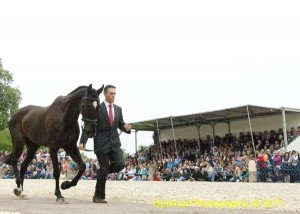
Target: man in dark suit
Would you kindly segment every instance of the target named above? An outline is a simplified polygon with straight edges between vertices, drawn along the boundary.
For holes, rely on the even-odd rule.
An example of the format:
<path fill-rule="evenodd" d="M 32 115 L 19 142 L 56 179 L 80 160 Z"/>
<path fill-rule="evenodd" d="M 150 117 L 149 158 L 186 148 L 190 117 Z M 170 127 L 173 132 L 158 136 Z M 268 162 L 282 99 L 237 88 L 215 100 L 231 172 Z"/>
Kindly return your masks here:
<path fill-rule="evenodd" d="M 104 90 L 105 101 L 100 104 L 100 106 L 97 121 L 97 130 L 96 135 L 94 138 L 94 151 L 100 164 L 100 168 L 97 173 L 98 174 L 94 197 L 93 198 L 93 203 L 108 203 L 105 199 L 105 186 L 108 173 L 117 173 L 121 171 L 125 166 L 125 162 L 121 148 L 121 143 L 118 132 L 118 128 L 124 132 L 131 134 L 131 125 L 124 122 L 122 112 L 122 108 L 114 104 L 115 97 L 116 93 L 116 87 L 112 85 L 107 85 Z M 79 147 L 81 149 L 85 149 L 85 142 L 81 139 Z"/>

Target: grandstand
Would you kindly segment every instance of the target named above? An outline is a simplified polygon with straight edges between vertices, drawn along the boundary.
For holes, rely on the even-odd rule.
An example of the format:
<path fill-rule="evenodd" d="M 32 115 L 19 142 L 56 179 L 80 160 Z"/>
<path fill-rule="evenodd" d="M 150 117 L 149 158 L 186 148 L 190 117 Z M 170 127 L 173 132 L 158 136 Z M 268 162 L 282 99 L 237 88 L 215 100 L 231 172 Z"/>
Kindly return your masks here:
<path fill-rule="evenodd" d="M 212 139 L 215 139 L 215 136 L 223 136 L 227 133 L 232 133 L 236 138 L 240 132 L 260 132 L 266 130 L 276 130 L 280 129 L 285 130 L 284 134 L 285 150 L 289 151 L 288 148 L 288 139 L 287 132 L 293 127 L 298 127 L 300 124 L 300 109 L 281 107 L 283 108 L 266 107 L 250 105 L 236 107 L 213 111 L 179 116 L 173 116 L 137 122 L 132 123 L 134 129 L 137 131 L 136 138 L 138 137 L 138 131 L 153 131 L 155 134 L 155 143 L 172 139 L 197 139 L 204 138 L 208 135 L 212 136 Z M 298 146 L 297 148 L 298 152 L 300 150 Z"/>

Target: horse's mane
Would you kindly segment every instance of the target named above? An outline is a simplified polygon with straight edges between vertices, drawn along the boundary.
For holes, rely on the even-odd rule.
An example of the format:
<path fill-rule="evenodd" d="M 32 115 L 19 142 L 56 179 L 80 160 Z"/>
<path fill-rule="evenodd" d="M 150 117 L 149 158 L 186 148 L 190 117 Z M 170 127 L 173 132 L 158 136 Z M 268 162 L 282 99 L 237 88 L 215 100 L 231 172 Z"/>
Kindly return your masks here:
<path fill-rule="evenodd" d="M 83 88 L 87 88 L 87 86 L 80 86 L 68 94 L 68 96 L 73 93 L 77 91 L 78 90 L 79 90 Z"/>

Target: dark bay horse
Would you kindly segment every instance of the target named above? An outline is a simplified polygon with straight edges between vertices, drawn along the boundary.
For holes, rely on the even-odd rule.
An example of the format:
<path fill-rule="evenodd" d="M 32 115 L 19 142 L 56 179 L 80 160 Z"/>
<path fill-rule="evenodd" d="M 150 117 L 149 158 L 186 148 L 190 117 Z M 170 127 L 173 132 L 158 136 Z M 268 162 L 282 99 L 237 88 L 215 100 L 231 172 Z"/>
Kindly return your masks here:
<path fill-rule="evenodd" d="M 20 196 L 23 189 L 24 175 L 28 165 L 34 157 L 36 152 L 40 146 L 49 147 L 50 155 L 53 166 L 53 173 L 56 185 L 55 192 L 57 202 L 65 202 L 59 187 L 59 180 L 60 172 L 58 164 L 58 149 L 63 148 L 66 152 L 78 165 L 79 169 L 75 177 L 70 181 L 64 181 L 61 185 L 61 189 L 67 189 L 73 186 L 76 186 L 78 181 L 85 170 L 86 166 L 81 157 L 77 144 L 80 132 L 80 128 L 78 122 L 79 115 L 81 114 L 84 125 L 83 131 L 90 137 L 94 137 L 96 130 L 96 113 L 100 103 L 99 96 L 103 90 L 104 85 L 97 90 L 92 88 L 92 84 L 88 86 L 80 86 L 66 96 L 58 96 L 51 105 L 47 107 L 34 106 L 32 105 L 21 108 L 13 115 L 9 123 L 9 127 L 13 148 L 13 150 L 6 160 L 6 163 L 12 165 L 15 173 L 17 186 L 14 190 L 15 195 Z M 21 165 L 20 172 L 17 167 L 17 162 L 23 151 L 25 144 L 27 148 L 27 154 Z"/>

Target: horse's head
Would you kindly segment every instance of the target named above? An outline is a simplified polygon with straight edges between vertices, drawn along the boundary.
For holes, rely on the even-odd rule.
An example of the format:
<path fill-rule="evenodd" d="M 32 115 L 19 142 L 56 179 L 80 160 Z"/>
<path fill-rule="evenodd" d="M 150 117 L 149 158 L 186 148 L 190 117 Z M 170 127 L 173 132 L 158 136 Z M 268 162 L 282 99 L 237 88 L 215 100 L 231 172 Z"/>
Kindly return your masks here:
<path fill-rule="evenodd" d="M 83 130 L 87 136 L 88 137 L 90 138 L 95 136 L 96 132 L 97 118 L 97 111 L 100 106 L 100 100 L 99 96 L 103 90 L 104 86 L 103 84 L 102 87 L 97 90 L 92 88 L 92 84 L 90 84 L 87 89 L 85 96 L 82 99 L 81 107 L 80 108 L 80 112 L 82 116 L 82 120 L 84 124 Z"/>

